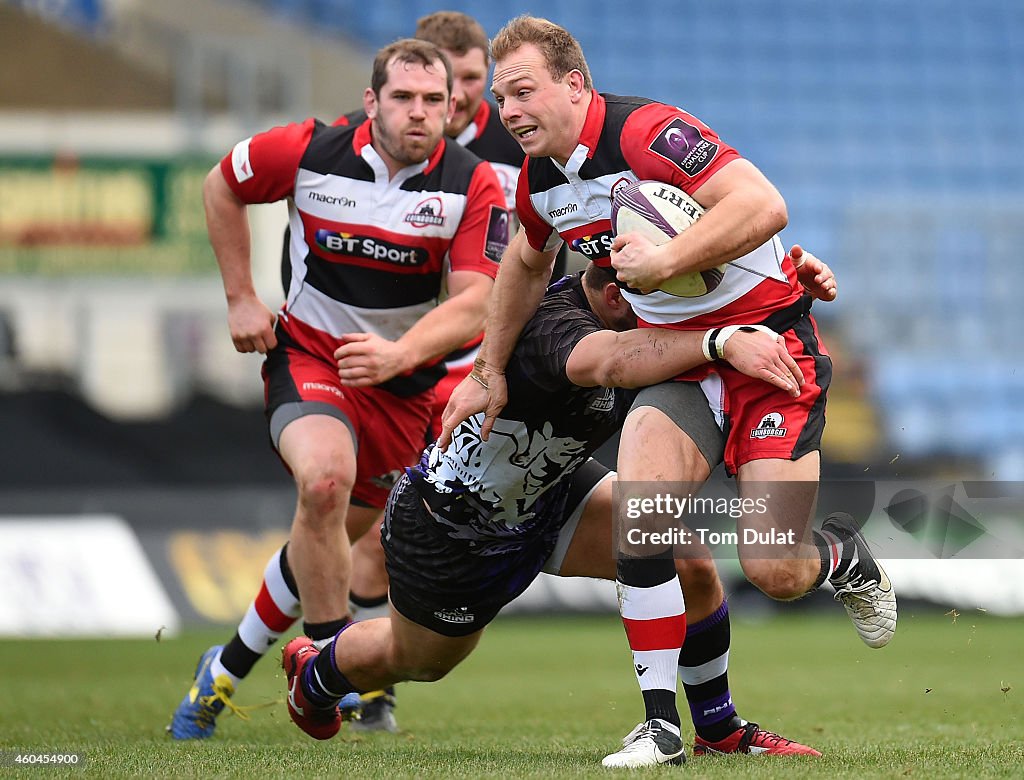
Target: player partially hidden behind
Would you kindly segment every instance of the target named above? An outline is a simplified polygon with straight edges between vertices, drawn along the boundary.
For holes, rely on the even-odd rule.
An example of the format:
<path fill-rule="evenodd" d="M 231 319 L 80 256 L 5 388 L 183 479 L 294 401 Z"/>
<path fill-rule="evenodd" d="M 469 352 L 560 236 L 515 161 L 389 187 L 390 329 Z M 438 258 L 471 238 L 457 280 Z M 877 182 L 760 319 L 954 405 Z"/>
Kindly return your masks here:
<path fill-rule="evenodd" d="M 314 120 L 273 129 L 240 142 L 208 175 L 203 192 L 210 238 L 223 277 L 231 335 L 237 350 L 267 354 L 263 369 L 271 440 L 296 482 L 298 499 L 288 544 L 268 564 L 260 591 L 229 644 L 203 653 L 192 685 L 174 713 L 169 730 L 176 739 L 207 738 L 238 683 L 301 611 L 307 636 L 328 641 L 348 621 L 349 535 L 356 538 L 380 517 L 394 476 L 418 457 L 427 434 L 441 358 L 480 332 L 498 261 L 507 242 L 505 198 L 493 168 L 442 135 L 453 110 L 451 65 L 436 45 L 407 38 L 379 51 L 363 104 L 369 119 L 360 125 L 328 127 Z M 247 204 L 289 199 L 291 276 L 287 300 L 276 316 L 255 294 L 251 273 Z M 448 298 L 437 304 L 446 261 Z"/>
<path fill-rule="evenodd" d="M 589 457 L 619 426 L 630 404 L 627 395 L 609 388 L 646 385 L 708 360 L 702 349 L 703 334 L 633 329 L 635 318 L 610 274 L 593 264 L 583 276 L 569 277 L 553 287 L 519 339 L 507 369 L 509 402 L 486 436 L 480 414 L 461 424 L 449 439 L 427 447 L 419 465 L 399 481 L 388 500 L 383 536 L 391 585 L 392 617 L 351 624 L 321 653 L 306 636 L 291 640 L 283 653 L 291 718 L 317 740 L 333 737 L 342 725 L 337 703 L 347 695 L 407 680 L 436 681 L 473 651 L 485 627 L 503 606 L 525 590 L 541 570 L 563 576 L 616 577 L 616 564 L 612 554 L 612 474 Z M 639 679 L 648 718 L 631 736 L 632 749 L 622 767 L 681 762 L 684 754 L 675 702 L 675 670 L 695 685 L 686 688 L 699 704 L 710 695 L 722 700 L 727 732 L 738 731 L 740 744 L 727 743 L 743 752 L 756 739 L 756 751 L 819 756 L 817 751 L 747 723 L 736 716 L 727 682 L 728 630 L 721 632 L 721 614 L 704 621 L 708 635 L 695 638 L 701 661 L 680 654 L 686 621 L 678 580 L 649 588 L 633 587 L 623 597 L 623 623 L 644 623 L 646 637 L 658 639 L 633 657 L 651 670 Z M 726 345 L 726 357 L 739 370 L 795 395 L 800 390 L 795 365 L 771 334 L 735 332 Z M 679 573 L 688 588 L 721 611 L 721 594 L 706 586 L 717 581 L 711 557 L 679 563 Z M 721 437 L 705 404 L 705 419 L 693 424 L 705 432 L 708 462 L 721 457 Z M 653 590 L 668 591 L 668 598 L 650 599 Z M 667 676 L 670 692 L 656 685 Z"/>

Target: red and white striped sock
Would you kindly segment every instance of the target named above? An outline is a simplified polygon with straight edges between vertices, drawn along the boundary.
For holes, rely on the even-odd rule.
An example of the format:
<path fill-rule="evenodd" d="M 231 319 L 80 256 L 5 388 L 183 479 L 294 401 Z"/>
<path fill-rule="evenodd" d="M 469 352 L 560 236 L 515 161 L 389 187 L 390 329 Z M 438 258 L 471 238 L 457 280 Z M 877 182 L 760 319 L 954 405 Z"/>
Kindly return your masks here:
<path fill-rule="evenodd" d="M 302 613 L 295 582 L 287 565 L 286 546 L 273 555 L 266 567 L 260 589 L 255 599 L 248 608 L 233 638 L 224 648 L 211 665 L 211 672 L 214 677 L 225 673 L 236 686 L 240 680 L 246 676 L 255 664 L 295 622 Z"/>
<path fill-rule="evenodd" d="M 674 575 L 671 580 L 649 587 L 630 585 L 617 581 L 620 614 L 632 653 L 635 674 L 647 707 L 647 719 L 658 717 L 679 724 L 678 714 L 675 710 L 676 679 L 679 654 L 685 638 L 686 630 L 685 604 L 678 579 Z"/>

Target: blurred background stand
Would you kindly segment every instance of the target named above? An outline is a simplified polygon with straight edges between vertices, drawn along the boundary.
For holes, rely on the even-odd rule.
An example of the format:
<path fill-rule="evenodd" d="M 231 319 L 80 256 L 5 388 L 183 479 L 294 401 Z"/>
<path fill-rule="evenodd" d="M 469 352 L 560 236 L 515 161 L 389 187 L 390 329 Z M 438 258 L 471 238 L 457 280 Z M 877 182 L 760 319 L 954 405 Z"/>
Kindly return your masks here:
<path fill-rule="evenodd" d="M 413 31 L 417 17 L 444 8 L 472 13 L 492 35 L 513 15 L 537 10 L 521 3 L 318 0 L 0 0 L 0 427 L 8 444 L 0 453 L 0 517 L 115 513 L 133 528 L 183 615 L 199 614 L 190 594 L 235 591 L 217 579 L 222 566 L 195 556 L 197 532 L 218 539 L 212 550 L 257 550 L 290 522 L 290 483 L 265 439 L 258 356 L 236 354 L 229 340 L 221 282 L 206 237 L 200 187 L 208 169 L 239 140 L 269 126 L 316 116 L 326 121 L 360 106 L 375 49 Z M 831 0 L 725 0 L 676 3 L 552 0 L 543 12 L 579 37 L 600 91 L 645 95 L 681 106 L 706 122 L 764 171 L 786 197 L 790 219 L 783 243 L 800 243 L 832 265 L 840 282 L 840 300 L 814 307 L 823 338 L 836 359 L 823 454 L 824 478 L 1024 480 L 1024 308 L 1020 302 L 1024 270 L 1024 5 L 1014 0 Z M 285 206 L 252 209 L 254 272 L 259 293 L 272 308 L 282 300 L 279 269 Z M 575 593 L 524 598 L 524 604 L 614 604 L 614 594 Z M 144 499 L 122 502 L 116 497 L 129 488 Z"/>

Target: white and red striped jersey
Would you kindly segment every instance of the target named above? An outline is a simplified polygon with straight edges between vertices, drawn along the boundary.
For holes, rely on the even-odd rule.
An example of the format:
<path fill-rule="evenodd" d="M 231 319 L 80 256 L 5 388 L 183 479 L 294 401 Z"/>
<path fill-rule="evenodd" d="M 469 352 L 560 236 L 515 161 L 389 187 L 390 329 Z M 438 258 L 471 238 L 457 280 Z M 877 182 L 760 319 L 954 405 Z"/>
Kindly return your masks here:
<path fill-rule="evenodd" d="M 610 216 L 613 194 L 622 186 L 640 180 L 660 180 L 692 193 L 730 161 L 740 158 L 737 151 L 723 142 L 707 125 L 679 108 L 641 98 L 594 93 L 577 147 L 564 168 L 551 158 L 528 158 L 523 167 L 517 191 L 517 213 L 533 249 L 551 251 L 563 241 L 599 265 L 610 266 L 611 228 Z M 647 294 L 622 290 L 642 324 L 701 330 L 717 325 L 761 322 L 774 312 L 795 303 L 802 294 L 792 262 L 788 258 L 777 235 L 729 265 L 718 288 L 700 297 L 679 297 L 657 290 Z"/>
<path fill-rule="evenodd" d="M 405 168 L 390 180 L 385 163 L 371 146 L 371 123 L 327 126 L 314 119 L 274 129 L 241 141 L 221 162 L 221 169 L 231 189 L 245 203 L 263 203 L 288 198 L 290 235 L 288 251 L 292 274 L 279 326 L 289 342 L 330 362 L 343 333 L 370 332 L 392 341 L 398 338 L 436 304 L 446 263 L 455 271 L 477 271 L 493 278 L 508 239 L 508 216 L 505 199 L 493 170 L 472 154 L 444 140 L 425 162 Z M 437 367 L 422 367 L 409 377 L 397 377 L 381 386 L 403 396 L 431 387 L 445 372 Z"/>
<path fill-rule="evenodd" d="M 501 122 L 496 108 L 484 99 L 472 120 L 453 141 L 489 163 L 497 176 L 499 184 L 505 194 L 507 208 L 514 215 L 518 177 L 526 154 Z M 449 370 L 459 369 L 465 372 L 472 365 L 483 337 L 481 333 L 461 347 L 445 357 L 444 361 Z M 359 110 L 342 116 L 335 120 L 335 125 L 358 124 L 366 120 L 366 112 Z M 510 236 L 519 227 L 514 218 L 510 223 Z"/>

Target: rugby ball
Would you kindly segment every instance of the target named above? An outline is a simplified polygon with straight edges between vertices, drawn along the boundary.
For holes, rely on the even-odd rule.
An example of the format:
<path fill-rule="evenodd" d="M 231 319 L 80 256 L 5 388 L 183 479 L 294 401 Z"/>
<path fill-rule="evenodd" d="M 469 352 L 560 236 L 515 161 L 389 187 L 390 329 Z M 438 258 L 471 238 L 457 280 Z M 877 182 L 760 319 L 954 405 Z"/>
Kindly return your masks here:
<path fill-rule="evenodd" d="M 659 181 L 641 180 L 620 188 L 614 195 L 611 212 L 612 231 L 615 236 L 629 232 L 638 232 L 657 245 L 663 244 L 695 223 L 703 213 L 702 207 L 681 189 Z M 728 266 L 724 264 L 708 270 L 682 274 L 668 280 L 658 289 L 678 297 L 699 297 L 717 289 L 723 278 Z"/>

